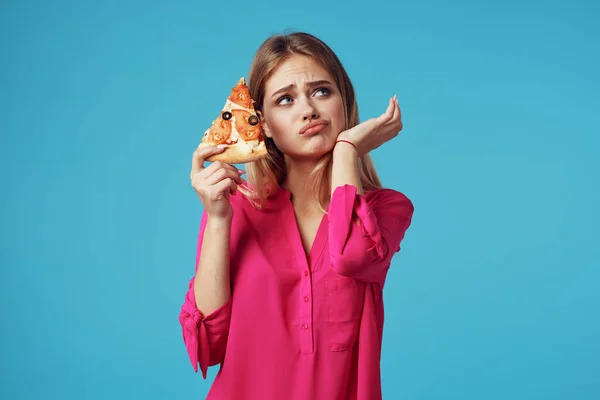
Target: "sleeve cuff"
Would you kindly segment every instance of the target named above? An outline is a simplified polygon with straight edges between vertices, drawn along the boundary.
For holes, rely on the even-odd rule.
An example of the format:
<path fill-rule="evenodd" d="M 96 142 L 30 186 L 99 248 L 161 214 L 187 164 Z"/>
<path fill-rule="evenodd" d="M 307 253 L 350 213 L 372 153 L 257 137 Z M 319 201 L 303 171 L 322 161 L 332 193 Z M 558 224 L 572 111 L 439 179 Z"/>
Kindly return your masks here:
<path fill-rule="evenodd" d="M 227 334 L 228 324 L 230 315 L 231 297 L 222 306 L 205 316 L 197 309 L 193 289 L 193 278 L 190 283 L 190 287 L 186 295 L 186 298 L 181 310 L 179 319 L 183 329 L 183 338 L 189 358 L 195 372 L 198 372 L 198 364 L 205 380 L 210 363 L 210 338 L 219 335 Z"/>

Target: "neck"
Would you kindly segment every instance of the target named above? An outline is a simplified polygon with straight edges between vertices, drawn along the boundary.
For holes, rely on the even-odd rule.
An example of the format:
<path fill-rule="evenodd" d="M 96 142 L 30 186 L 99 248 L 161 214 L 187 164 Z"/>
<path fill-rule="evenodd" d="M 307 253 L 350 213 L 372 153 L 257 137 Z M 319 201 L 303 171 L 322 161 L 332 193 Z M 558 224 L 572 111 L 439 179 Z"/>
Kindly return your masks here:
<path fill-rule="evenodd" d="M 293 202 L 296 204 L 302 204 L 303 207 L 313 208 L 318 203 L 315 199 L 315 193 L 306 184 L 310 175 L 313 171 L 319 160 L 300 160 L 292 159 L 286 156 L 286 176 L 283 185 L 292 195 Z"/>

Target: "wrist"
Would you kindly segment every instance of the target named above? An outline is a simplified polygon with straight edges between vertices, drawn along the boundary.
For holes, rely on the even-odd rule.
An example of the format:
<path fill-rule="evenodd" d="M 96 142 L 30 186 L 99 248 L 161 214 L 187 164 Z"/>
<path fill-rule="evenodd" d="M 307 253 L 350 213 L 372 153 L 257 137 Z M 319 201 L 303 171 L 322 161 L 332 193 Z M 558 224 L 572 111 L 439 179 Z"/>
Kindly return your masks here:
<path fill-rule="evenodd" d="M 350 141 L 345 139 L 338 139 L 335 144 L 334 149 L 334 153 L 343 154 L 352 154 L 356 156 L 358 156 L 358 151 L 356 145 Z"/>
<path fill-rule="evenodd" d="M 207 227 L 213 228 L 218 230 L 228 228 L 231 224 L 233 217 L 233 211 L 224 215 L 212 215 L 208 214 L 207 221 Z"/>
<path fill-rule="evenodd" d="M 338 142 L 334 148 L 332 155 L 333 164 L 345 166 L 342 168 L 358 168 L 359 158 L 356 148 L 352 145 L 344 142 Z"/>

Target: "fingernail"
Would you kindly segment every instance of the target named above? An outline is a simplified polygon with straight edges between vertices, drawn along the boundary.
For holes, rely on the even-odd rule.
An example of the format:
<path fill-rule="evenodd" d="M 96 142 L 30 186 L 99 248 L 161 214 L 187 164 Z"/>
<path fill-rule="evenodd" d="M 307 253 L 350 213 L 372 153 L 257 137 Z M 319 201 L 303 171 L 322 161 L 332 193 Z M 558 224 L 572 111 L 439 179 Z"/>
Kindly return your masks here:
<path fill-rule="evenodd" d="M 245 174 L 246 171 L 238 169 L 238 172 L 241 176 L 241 174 Z"/>
<path fill-rule="evenodd" d="M 223 149 L 229 147 L 229 145 L 227 144 L 219 144 L 218 146 L 217 144 L 217 149 Z"/>

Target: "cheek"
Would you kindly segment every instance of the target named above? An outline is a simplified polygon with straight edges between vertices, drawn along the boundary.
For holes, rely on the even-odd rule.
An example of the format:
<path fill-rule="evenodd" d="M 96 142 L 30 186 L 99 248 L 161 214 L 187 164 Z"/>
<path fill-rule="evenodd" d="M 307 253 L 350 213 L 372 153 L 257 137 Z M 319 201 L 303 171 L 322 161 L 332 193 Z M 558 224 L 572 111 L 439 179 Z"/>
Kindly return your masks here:
<path fill-rule="evenodd" d="M 291 126 L 286 116 L 279 113 L 271 113 L 265 115 L 266 119 L 268 122 L 269 134 L 275 143 L 278 147 L 285 147 L 290 140 L 288 132 Z"/>
<path fill-rule="evenodd" d="M 274 119 L 269 122 L 269 133 L 275 144 L 281 151 L 287 151 L 290 147 L 294 147 L 288 131 L 289 129 L 289 124 L 287 124 L 283 121 L 276 119 Z"/>
<path fill-rule="evenodd" d="M 271 137 L 276 141 L 279 141 L 284 136 L 285 128 L 287 124 L 282 118 L 276 116 L 272 116 L 269 120 L 269 128 Z"/>
<path fill-rule="evenodd" d="M 338 100 L 340 101 L 336 101 L 332 108 L 331 113 L 331 118 L 333 123 L 338 131 L 344 130 L 345 124 L 345 118 L 343 104 L 341 99 Z"/>

